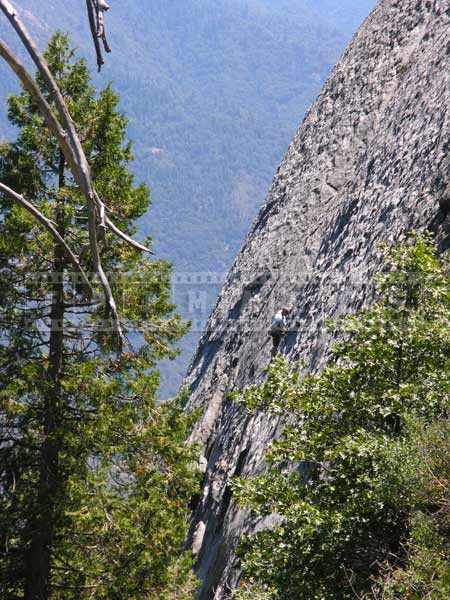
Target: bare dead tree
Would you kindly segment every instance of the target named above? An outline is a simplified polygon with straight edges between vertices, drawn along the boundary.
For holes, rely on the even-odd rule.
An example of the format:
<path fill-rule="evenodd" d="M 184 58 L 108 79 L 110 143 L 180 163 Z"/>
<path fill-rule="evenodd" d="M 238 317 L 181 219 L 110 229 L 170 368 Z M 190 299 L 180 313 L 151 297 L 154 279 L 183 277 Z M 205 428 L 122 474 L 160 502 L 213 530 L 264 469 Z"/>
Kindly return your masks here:
<path fill-rule="evenodd" d="M 116 235 L 141 252 L 151 252 L 148 248 L 132 239 L 115 225 L 107 214 L 108 211 L 95 189 L 90 170 L 81 142 L 60 90 L 50 71 L 46 61 L 19 16 L 17 11 L 8 0 L 0 0 L 0 8 L 13 27 L 37 68 L 56 108 L 56 113 L 45 98 L 35 80 L 25 67 L 4 42 L 0 40 L 0 55 L 17 75 L 24 87 L 32 96 L 50 131 L 56 138 L 77 184 L 85 198 L 88 217 L 89 245 L 94 270 L 101 284 L 105 300 L 106 313 L 111 316 L 117 337 L 119 352 L 123 345 L 123 334 L 117 309 L 110 284 L 102 266 L 99 238 L 104 236 L 104 230 L 109 229 Z M 95 8 L 97 18 L 96 39 L 104 37 L 104 23 L 102 19 L 98 20 L 98 15 L 109 8 L 104 0 L 88 0 L 91 4 L 91 9 Z M 9 195 L 24 206 L 24 202 L 18 201 L 19 194 L 9 189 Z M 40 216 L 31 210 L 29 203 L 28 210 L 42 223 Z M 64 249 L 75 257 L 68 244 L 64 243 Z M 58 233 L 51 230 L 54 236 Z M 44 223 L 48 229 L 48 223 Z"/>
<path fill-rule="evenodd" d="M 102 41 L 105 52 L 110 53 L 111 49 L 106 38 L 105 27 L 105 20 L 104 13 L 109 9 L 109 5 L 103 0 L 86 0 L 89 23 L 97 58 L 98 71 L 100 71 L 104 61 L 100 41 Z"/>

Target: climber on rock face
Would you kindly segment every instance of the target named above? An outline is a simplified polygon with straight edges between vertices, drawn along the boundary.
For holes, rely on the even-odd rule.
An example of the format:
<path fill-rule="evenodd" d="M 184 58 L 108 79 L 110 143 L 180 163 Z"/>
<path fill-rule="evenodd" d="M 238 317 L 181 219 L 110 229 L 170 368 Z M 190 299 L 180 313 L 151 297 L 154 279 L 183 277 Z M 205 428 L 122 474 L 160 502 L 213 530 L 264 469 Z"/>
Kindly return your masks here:
<path fill-rule="evenodd" d="M 272 337 L 273 344 L 272 351 L 272 356 L 274 356 L 277 351 L 282 338 L 286 335 L 288 331 L 288 327 L 287 318 L 290 312 L 290 311 L 287 307 L 283 307 L 276 312 L 273 318 L 271 327 L 268 334 Z"/>

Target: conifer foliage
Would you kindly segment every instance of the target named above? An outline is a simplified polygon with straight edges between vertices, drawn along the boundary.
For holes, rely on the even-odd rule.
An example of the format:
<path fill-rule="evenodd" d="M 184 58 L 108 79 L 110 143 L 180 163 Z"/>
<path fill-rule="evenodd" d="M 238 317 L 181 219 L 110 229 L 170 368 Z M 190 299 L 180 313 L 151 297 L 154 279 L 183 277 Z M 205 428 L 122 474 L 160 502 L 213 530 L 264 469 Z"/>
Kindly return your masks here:
<path fill-rule="evenodd" d="M 180 400 L 157 403 L 156 396 L 159 380 L 155 365 L 160 358 L 174 356 L 173 344 L 187 330 L 170 303 L 170 266 L 162 260 L 150 261 L 118 238 L 102 236 L 102 260 L 111 282 L 129 343 L 120 357 L 116 356 L 114 334 L 109 328 L 98 283 L 92 278 L 92 290 L 79 281 L 63 248 L 24 209 L 5 195 L 0 195 L 0 266 L 2 281 L 0 292 L 0 590 L 1 599 L 150 599 L 190 598 L 194 584 L 189 557 L 180 553 L 185 531 L 188 503 L 197 486 L 197 477 L 192 467 L 194 450 L 184 446 L 191 422 L 183 413 Z M 149 193 L 144 185 L 136 186 L 129 169 L 132 158 L 131 145 L 125 141 L 126 118 L 117 110 L 118 99 L 109 85 L 97 95 L 84 62 L 76 59 L 65 35 L 57 33 L 50 43 L 45 57 L 62 92 L 83 143 L 97 191 L 118 225 L 129 234 L 134 233 L 134 223 L 149 207 Z M 85 271 L 92 273 L 86 207 L 54 137 L 50 135 L 28 92 L 9 99 L 9 119 L 18 129 L 17 140 L 0 146 L 0 180 L 32 201 L 74 247 Z M 51 98 L 40 85 L 50 104 Z"/>

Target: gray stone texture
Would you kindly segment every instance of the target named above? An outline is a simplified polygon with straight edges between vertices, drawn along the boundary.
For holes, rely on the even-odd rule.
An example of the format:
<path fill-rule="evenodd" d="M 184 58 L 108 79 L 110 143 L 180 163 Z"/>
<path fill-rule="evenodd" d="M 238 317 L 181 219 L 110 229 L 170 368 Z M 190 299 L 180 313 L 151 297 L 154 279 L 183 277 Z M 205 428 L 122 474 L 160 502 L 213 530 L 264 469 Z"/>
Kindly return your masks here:
<path fill-rule="evenodd" d="M 279 349 L 292 361 L 302 360 L 307 368 L 317 369 L 325 359 L 331 342 L 325 321 L 354 311 L 373 299 L 372 275 L 380 265 L 380 243 L 401 241 L 411 229 L 431 229 L 436 234 L 441 251 L 449 248 L 450 230 L 450 122 L 450 6 L 448 0 L 382 0 L 359 30 L 305 118 L 277 172 L 265 202 L 229 274 L 186 378 L 191 391 L 188 408 L 201 411 L 193 438 L 200 440 L 207 463 L 202 492 L 194 511 L 191 534 L 194 539 L 202 585 L 199 600 L 220 600 L 230 598 L 239 578 L 239 565 L 234 552 L 241 535 L 269 523 L 256 523 L 234 503 L 228 483 L 235 474 L 250 476 L 263 470 L 266 446 L 280 433 L 277 421 L 262 413 L 251 418 L 228 397 L 233 389 L 260 381 L 270 360 L 271 344 L 268 332 L 274 311 L 285 304 L 291 307 L 291 330 Z"/>

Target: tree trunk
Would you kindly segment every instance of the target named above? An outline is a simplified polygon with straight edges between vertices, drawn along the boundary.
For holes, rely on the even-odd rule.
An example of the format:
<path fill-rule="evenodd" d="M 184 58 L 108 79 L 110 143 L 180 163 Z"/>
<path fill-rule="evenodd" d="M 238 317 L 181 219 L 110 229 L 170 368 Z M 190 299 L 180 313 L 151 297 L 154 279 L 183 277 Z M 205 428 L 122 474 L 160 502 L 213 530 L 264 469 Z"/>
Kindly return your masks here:
<path fill-rule="evenodd" d="M 47 600 L 50 596 L 51 584 L 50 580 L 52 547 L 56 521 L 58 514 L 57 508 L 58 498 L 64 485 L 59 470 L 59 459 L 61 448 L 60 428 L 62 421 L 63 402 L 61 395 L 61 381 L 63 366 L 64 334 L 64 290 L 63 273 L 67 265 L 64 249 L 60 244 L 55 244 L 54 251 L 51 313 L 50 311 L 51 327 L 49 341 L 49 353 L 46 385 L 43 410 L 43 439 L 40 455 L 40 475 L 37 502 L 30 535 L 31 541 L 27 558 L 25 600 Z M 64 236 L 64 211 L 58 206 L 55 210 L 55 221 L 60 232 Z M 65 160 L 61 153 L 59 169 L 59 188 L 64 187 Z"/>

